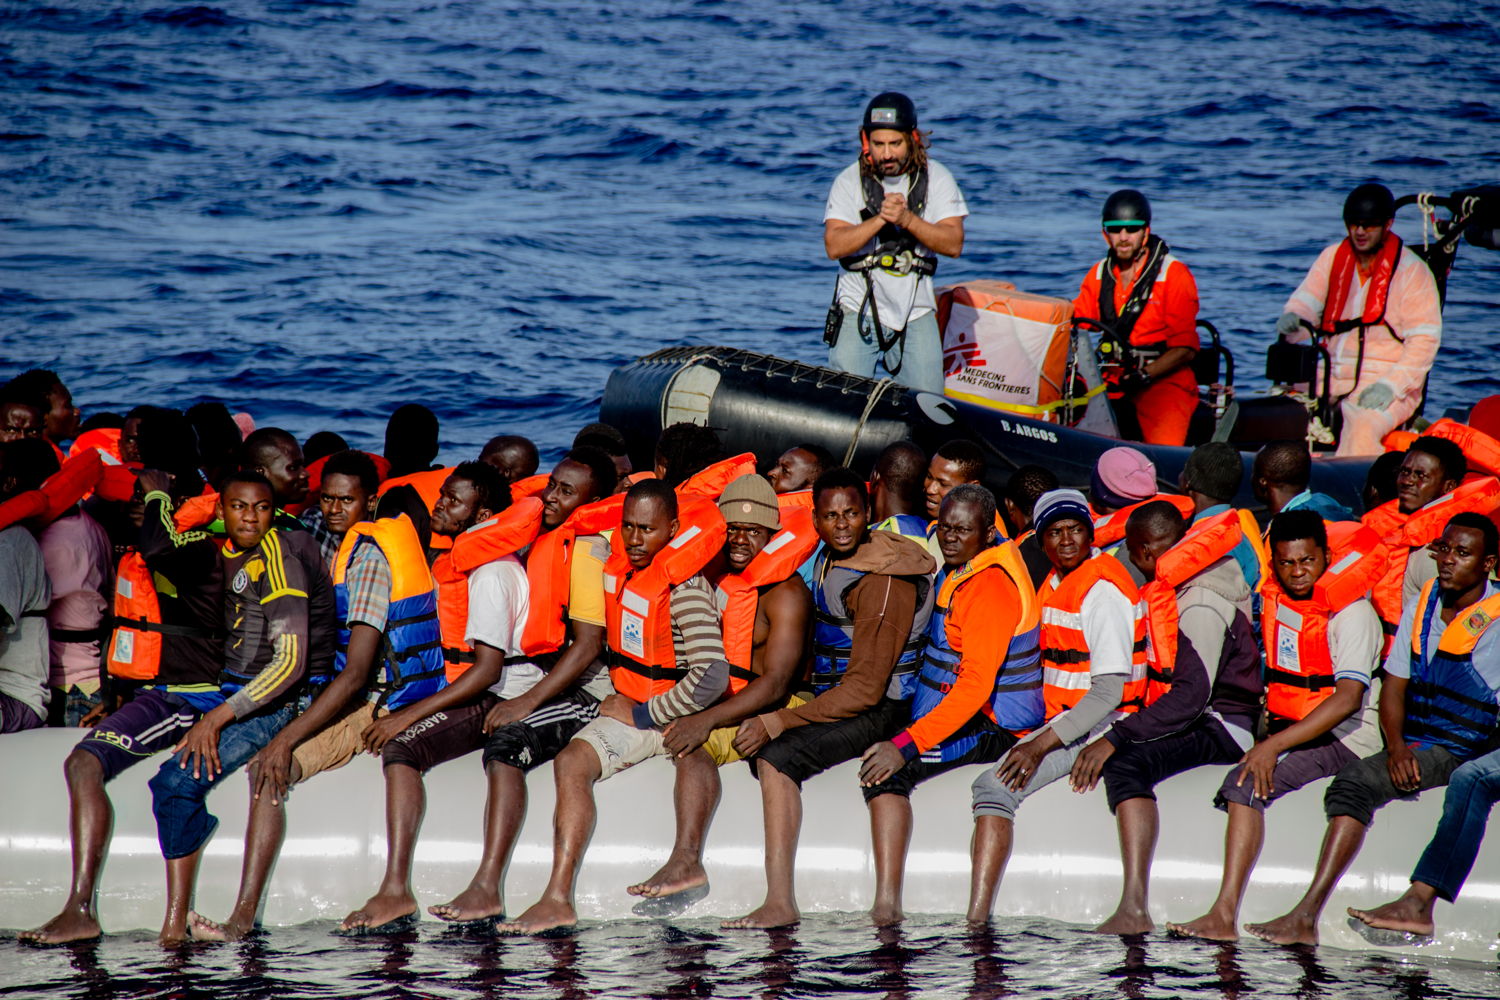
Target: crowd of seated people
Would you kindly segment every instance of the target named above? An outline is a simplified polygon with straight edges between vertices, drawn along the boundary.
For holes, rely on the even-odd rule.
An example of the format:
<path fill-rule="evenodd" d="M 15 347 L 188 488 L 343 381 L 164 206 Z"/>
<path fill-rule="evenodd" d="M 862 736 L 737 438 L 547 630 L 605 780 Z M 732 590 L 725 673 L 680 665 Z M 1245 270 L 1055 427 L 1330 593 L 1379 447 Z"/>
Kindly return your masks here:
<path fill-rule="evenodd" d="M 815 442 L 764 455 L 728 455 L 713 429 L 679 423 L 662 431 L 651 469 L 635 469 L 618 429 L 591 423 L 554 464 L 523 436 L 501 433 L 466 460 L 440 465 L 438 418 L 416 403 L 393 413 L 380 455 L 353 449 L 330 429 L 299 439 L 211 402 L 182 411 L 153 405 L 83 421 L 57 374 L 37 369 L 0 388 L 0 721 L 6 734 L 53 725 L 80 730 L 65 765 L 74 871 L 59 915 L 22 939 L 51 944 L 98 937 L 96 899 L 111 828 L 110 779 L 139 762 L 155 769 L 148 788 L 167 874 L 162 942 L 235 939 L 252 932 L 272 882 L 292 787 L 332 777 L 359 753 L 380 757 L 386 798 L 387 864 L 380 881 L 338 926 L 352 936 L 412 930 L 420 908 L 411 883 L 429 769 L 464 757 L 486 799 L 480 863 L 462 893 L 426 908 L 440 920 L 509 933 L 541 933 L 577 923 L 574 889 L 596 823 L 595 784 L 657 757 L 672 765 L 676 836 L 665 865 L 626 888 L 646 913 L 670 914 L 708 894 L 704 852 L 726 764 L 744 760 L 757 776 L 765 823 L 766 899 L 726 928 L 780 928 L 800 919 L 793 881 L 804 783 L 848 761 L 869 807 L 875 865 L 873 921 L 899 922 L 913 797 L 928 778 L 961 769 L 973 783 L 970 922 L 987 922 L 1007 866 L 1021 802 L 1054 781 L 1102 794 L 1117 823 L 1124 878 L 1119 906 L 1099 931 L 1132 935 L 1153 929 L 1148 898 L 1161 781 L 1193 768 L 1219 768 L 1227 830 L 1222 889 L 1206 915 L 1168 927 L 1180 935 L 1232 941 L 1272 802 L 1321 780 L 1328 823 L 1306 895 L 1290 913 L 1247 928 L 1273 943 L 1314 943 L 1326 899 L 1357 854 L 1375 812 L 1393 799 L 1447 786 L 1442 823 L 1401 899 L 1352 916 L 1374 930 L 1431 935 L 1435 899 L 1454 900 L 1473 864 L 1500 781 L 1496 570 L 1499 444 L 1451 421 L 1372 465 L 1362 517 L 1310 488 L 1313 462 L 1302 442 L 1274 442 L 1255 456 L 1247 491 L 1241 454 L 1222 442 L 1198 447 L 1170 487 L 1143 453 L 1123 446 L 1103 453 L 1085 493 L 1038 466 L 1021 467 L 994 493 L 982 449 L 958 439 L 927 453 L 908 440 L 889 445 L 868 468 L 846 469 Z M 207 793 L 242 769 L 251 801 L 239 893 L 229 914 L 191 910 L 199 859 L 218 826 Z M 543 895 L 508 920 L 503 876 L 520 831 L 531 772 L 549 761 L 556 789 L 554 861 Z"/>

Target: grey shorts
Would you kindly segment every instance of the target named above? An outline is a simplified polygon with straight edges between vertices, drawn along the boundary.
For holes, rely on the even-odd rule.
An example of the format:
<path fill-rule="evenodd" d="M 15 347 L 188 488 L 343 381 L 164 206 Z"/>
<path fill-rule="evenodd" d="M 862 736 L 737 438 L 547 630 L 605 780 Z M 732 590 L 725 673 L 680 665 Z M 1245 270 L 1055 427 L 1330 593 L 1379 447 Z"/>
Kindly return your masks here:
<path fill-rule="evenodd" d="M 1022 801 L 1042 788 L 1068 775 L 1079 754 L 1089 741 L 1087 736 L 1071 744 L 1059 747 L 1044 756 L 1026 786 L 1019 791 L 1014 791 L 999 780 L 996 774 L 1007 758 L 1003 757 L 993 766 L 984 768 L 972 784 L 972 807 L 974 816 L 995 816 L 1013 820 Z"/>
<path fill-rule="evenodd" d="M 1335 740 L 1316 745 L 1296 748 L 1279 757 L 1273 773 L 1273 786 L 1269 798 L 1255 797 L 1253 781 L 1248 778 L 1241 784 L 1237 784 L 1242 768 L 1239 764 L 1231 767 L 1214 800 L 1215 807 L 1227 811 L 1228 804 L 1234 803 L 1263 811 L 1272 802 L 1284 795 L 1322 778 L 1334 776 L 1358 757 L 1340 742 Z"/>

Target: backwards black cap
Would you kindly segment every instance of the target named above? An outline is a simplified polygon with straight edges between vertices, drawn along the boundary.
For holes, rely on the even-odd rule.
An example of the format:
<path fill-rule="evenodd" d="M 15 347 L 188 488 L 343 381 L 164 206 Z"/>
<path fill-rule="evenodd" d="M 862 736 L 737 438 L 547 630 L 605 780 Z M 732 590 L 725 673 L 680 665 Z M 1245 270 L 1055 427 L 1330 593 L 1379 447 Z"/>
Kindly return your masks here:
<path fill-rule="evenodd" d="M 880 129 L 890 129 L 908 133 L 913 132 L 918 128 L 916 109 L 912 101 L 904 95 L 894 92 L 888 92 L 875 96 L 866 107 L 861 129 L 865 133 Z"/>
<path fill-rule="evenodd" d="M 1144 193 L 1131 189 L 1122 189 L 1111 194 L 1104 204 L 1102 212 L 1102 222 L 1104 226 L 1117 225 L 1149 225 L 1152 217 L 1150 204 Z"/>
<path fill-rule="evenodd" d="M 1343 219 L 1346 224 L 1379 224 L 1391 221 L 1395 213 L 1395 202 L 1391 191 L 1380 183 L 1367 183 L 1355 188 L 1346 199 L 1343 210 Z"/>

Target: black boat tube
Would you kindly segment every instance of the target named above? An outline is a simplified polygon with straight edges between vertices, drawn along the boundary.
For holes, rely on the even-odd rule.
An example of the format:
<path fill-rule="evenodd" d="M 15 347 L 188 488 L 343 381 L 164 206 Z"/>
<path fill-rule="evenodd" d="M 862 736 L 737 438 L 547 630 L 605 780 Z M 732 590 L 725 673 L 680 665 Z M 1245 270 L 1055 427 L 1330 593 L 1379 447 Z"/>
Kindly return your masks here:
<path fill-rule="evenodd" d="M 663 427 L 686 419 L 715 428 L 730 453 L 752 451 L 767 465 L 787 448 L 799 443 L 819 444 L 856 471 L 867 475 L 880 451 L 895 440 L 910 439 L 930 454 L 949 439 L 969 439 L 981 445 L 988 459 L 987 485 L 998 494 L 1016 468 L 1033 463 L 1054 470 L 1063 486 L 1087 489 L 1094 464 L 1103 452 L 1124 442 L 1148 455 L 1156 465 L 1162 488 L 1175 492 L 1182 467 L 1193 449 L 1125 442 L 877 380 L 738 349 L 723 347 L 678 347 L 661 350 L 615 370 L 608 379 L 599 418 L 624 432 L 636 468 L 650 468 L 656 440 Z M 1357 513 L 1363 510 L 1361 497 L 1370 459 L 1319 459 L 1314 462 L 1311 489 L 1331 496 Z M 1250 453 L 1244 454 L 1245 482 L 1235 504 L 1265 515 L 1250 491 Z"/>

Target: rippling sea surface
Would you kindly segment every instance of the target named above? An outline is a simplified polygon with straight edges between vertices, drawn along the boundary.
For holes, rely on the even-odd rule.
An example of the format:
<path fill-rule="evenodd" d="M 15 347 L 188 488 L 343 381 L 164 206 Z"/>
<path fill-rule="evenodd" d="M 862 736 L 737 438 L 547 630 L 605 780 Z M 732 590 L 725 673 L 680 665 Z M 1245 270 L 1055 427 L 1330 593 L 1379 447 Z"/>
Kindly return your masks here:
<path fill-rule="evenodd" d="M 834 275 L 821 250 L 821 206 L 833 174 L 853 157 L 858 116 L 870 94 L 891 88 L 909 93 L 971 204 L 964 258 L 943 264 L 941 279 L 1003 277 L 1030 291 L 1070 297 L 1100 250 L 1097 207 L 1118 186 L 1140 187 L 1155 201 L 1157 230 L 1196 271 L 1204 307 L 1253 375 L 1281 305 L 1319 248 L 1340 235 L 1339 210 L 1348 188 L 1375 177 L 1402 194 L 1500 181 L 1500 7 L 1492 3 L 1086 2 L 582 2 L 243 0 L 218 6 L 1 1 L 0 378 L 36 365 L 58 368 L 87 412 L 216 398 L 299 435 L 330 428 L 370 448 L 397 404 L 421 400 L 441 416 L 445 459 L 466 457 L 495 432 L 524 432 L 554 455 L 594 413 L 610 368 L 667 344 L 719 342 L 814 361 Z M 163 955 L 142 936 L 111 937 L 95 950 L 36 952 L 0 941 L 0 996 L 831 996 L 845 993 L 976 996 L 1496 997 L 1500 982 L 1493 968 L 1256 946 L 1222 949 L 1155 938 L 1136 948 L 1047 921 L 1003 923 L 991 938 L 966 937 L 957 922 L 925 916 L 882 938 L 853 919 L 818 916 L 790 934 L 721 935 L 710 922 L 589 924 L 575 939 L 541 942 L 344 944 L 308 924 L 244 947 Z M 1499 390 L 1500 256 L 1464 245 L 1453 277 L 1429 415 Z M 1403 212 L 1402 235 L 1420 242 L 1416 215 Z"/>

